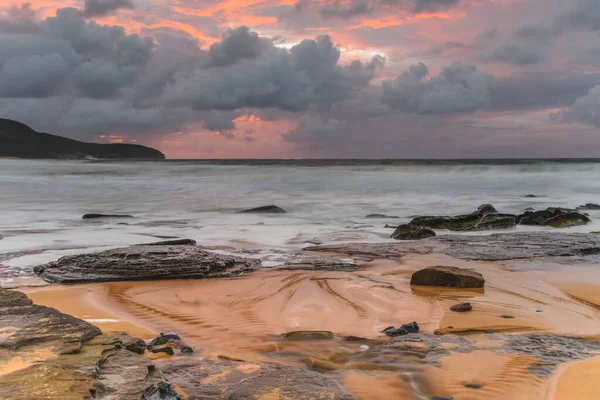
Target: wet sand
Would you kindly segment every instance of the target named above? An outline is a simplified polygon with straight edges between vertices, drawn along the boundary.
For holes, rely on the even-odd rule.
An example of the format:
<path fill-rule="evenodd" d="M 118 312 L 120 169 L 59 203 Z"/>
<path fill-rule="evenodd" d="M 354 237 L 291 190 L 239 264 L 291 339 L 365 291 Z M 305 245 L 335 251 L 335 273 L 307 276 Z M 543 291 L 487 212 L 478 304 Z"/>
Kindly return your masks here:
<path fill-rule="evenodd" d="M 586 285 L 580 285 L 568 270 L 508 272 L 504 265 L 488 262 L 464 262 L 448 256 L 406 256 L 401 263 L 389 260 L 373 261 L 352 272 L 320 272 L 263 270 L 234 279 L 141 282 L 123 282 L 28 289 L 27 293 L 33 301 L 92 322 L 105 331 L 121 330 L 146 339 L 161 331 L 175 331 L 195 348 L 200 357 L 276 362 L 343 374 L 342 385 L 359 399 L 424 399 L 431 395 L 452 396 L 457 400 L 480 399 L 597 399 L 600 387 L 592 377 L 600 375 L 600 357 L 560 366 L 550 378 L 537 376 L 529 369 L 538 361 L 532 356 L 509 354 L 497 351 L 487 332 L 517 333 L 544 333 L 568 336 L 600 337 L 599 281 L 580 274 Z M 346 336 L 357 336 L 372 340 L 372 344 L 389 339 L 379 332 L 389 325 L 397 326 L 417 320 L 424 334 L 447 333 L 466 335 L 483 349 L 466 353 L 456 351 L 448 344 L 449 353 L 424 369 L 399 364 L 393 371 L 384 371 L 362 365 L 358 370 L 340 361 L 346 355 L 359 353 L 361 344 L 341 340 Z M 430 265 L 453 265 L 477 270 L 486 277 L 485 290 L 473 290 L 415 287 L 408 285 L 412 272 Z M 339 338 L 334 340 L 302 341 L 282 340 L 281 333 L 300 331 L 332 331 Z M 449 306 L 466 301 L 472 302 L 473 311 L 466 313 L 451 313 Z M 468 388 L 467 384 L 480 385 L 480 389 Z M 503 319 L 501 315 L 511 315 L 513 319 Z"/>

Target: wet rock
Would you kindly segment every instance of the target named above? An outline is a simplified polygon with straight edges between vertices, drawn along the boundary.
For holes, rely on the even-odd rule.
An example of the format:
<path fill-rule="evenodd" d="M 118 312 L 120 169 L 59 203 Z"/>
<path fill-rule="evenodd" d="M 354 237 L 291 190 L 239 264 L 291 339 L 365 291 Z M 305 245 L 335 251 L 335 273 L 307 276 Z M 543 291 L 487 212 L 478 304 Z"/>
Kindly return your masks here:
<path fill-rule="evenodd" d="M 539 197 L 533 194 L 528 194 L 523 196 L 525 198 L 535 198 Z"/>
<path fill-rule="evenodd" d="M 282 214 L 287 213 L 287 211 L 277 206 L 273 205 L 269 205 L 267 206 L 263 206 L 245 210 L 237 212 L 240 213 L 249 213 L 270 214 Z"/>
<path fill-rule="evenodd" d="M 421 270 L 414 273 L 411 278 L 411 285 L 432 286 L 440 286 L 462 288 L 483 288 L 485 281 L 482 275 L 474 271 L 450 266 L 433 266 Z"/>
<path fill-rule="evenodd" d="M 431 400 L 454 400 L 454 398 L 453 397 L 445 396 L 434 396 L 429 399 Z"/>
<path fill-rule="evenodd" d="M 162 382 L 157 385 L 152 385 L 145 390 L 140 400 L 182 400 L 174 389 L 166 382 Z"/>
<path fill-rule="evenodd" d="M 447 229 L 453 231 L 479 231 L 499 229 L 506 229 L 514 227 L 517 222 L 517 216 L 509 214 L 481 214 L 477 213 L 466 215 L 461 215 L 453 217 L 441 216 L 428 216 L 415 218 L 408 223 L 412 225 L 416 225 L 433 229 Z"/>
<path fill-rule="evenodd" d="M 364 217 L 367 219 L 396 219 L 400 217 L 398 216 L 390 216 L 382 214 L 370 214 Z"/>
<path fill-rule="evenodd" d="M 104 252 L 62 257 L 58 261 L 33 268 L 34 272 L 47 282 L 62 283 L 75 283 L 171 279 L 235 277 L 245 272 L 250 272 L 259 269 L 260 265 L 258 261 L 239 257 L 216 254 L 195 246 L 131 246 L 133 247 L 102 251 Z"/>
<path fill-rule="evenodd" d="M 283 338 L 291 340 L 329 340 L 334 338 L 336 336 L 332 332 L 328 331 L 292 331 L 294 332 L 289 332 L 282 335 Z"/>
<path fill-rule="evenodd" d="M 395 229 L 399 226 L 397 225 L 393 225 L 387 224 L 383 227 L 386 229 Z"/>
<path fill-rule="evenodd" d="M 584 225 L 591 222 L 590 218 L 580 213 L 576 212 L 570 212 L 568 213 L 563 213 L 547 220 L 542 224 L 558 228 L 564 228 Z"/>
<path fill-rule="evenodd" d="M 481 385 L 472 383 L 469 383 L 464 385 L 466 388 L 477 389 L 481 389 L 482 387 Z"/>
<path fill-rule="evenodd" d="M 513 319 L 516 317 L 509 315 L 501 315 L 501 318 L 506 319 Z"/>
<path fill-rule="evenodd" d="M 82 219 L 90 219 L 109 218 L 133 218 L 133 216 L 131 215 L 117 214 L 99 214 L 89 213 L 91 214 L 86 214 L 82 216 Z"/>
<path fill-rule="evenodd" d="M 392 326 L 385 328 L 382 332 L 391 337 L 401 336 L 406 335 L 412 333 L 419 333 L 419 327 L 417 322 L 413 322 L 408 324 L 405 324 L 398 328 Z"/>
<path fill-rule="evenodd" d="M 471 304 L 467 302 L 468 303 L 463 303 L 451 306 L 450 309 L 451 311 L 456 312 L 468 312 L 472 310 L 472 308 Z"/>
<path fill-rule="evenodd" d="M 577 207 L 578 210 L 600 210 L 600 205 L 593 203 L 587 203 L 587 204 Z"/>
<path fill-rule="evenodd" d="M 285 270 L 297 270 L 320 271 L 352 271 L 357 269 L 357 265 L 355 261 L 347 258 L 329 257 L 320 257 L 310 253 L 304 252 L 299 252 L 295 254 L 293 259 L 285 261 L 282 265 L 275 267 L 276 269 Z"/>
<path fill-rule="evenodd" d="M 428 228 L 423 227 L 416 225 L 404 224 L 398 226 L 394 232 L 391 237 L 397 240 L 418 240 L 436 236 L 434 231 Z"/>
<path fill-rule="evenodd" d="M 325 375 L 315 372 L 283 365 L 269 364 L 260 364 L 230 361 L 216 361 L 195 359 L 168 361 L 160 364 L 162 372 L 172 384 L 176 385 L 184 397 L 189 400 L 215 400 L 219 399 L 240 400 L 263 399 L 270 398 L 302 400 L 324 399 L 337 400 L 354 400 L 353 396 L 344 391 L 340 385 Z"/>
<path fill-rule="evenodd" d="M 102 333 L 98 328 L 84 321 L 69 315 L 64 314 L 55 309 L 43 306 L 35 305 L 22 293 L 4 289 L 0 289 L 0 329 L 4 330 L 0 340 L 0 347 L 15 350 L 25 345 L 52 342 L 60 353 L 70 353 L 79 351 L 83 343 Z"/>
<path fill-rule="evenodd" d="M 160 353 L 164 353 L 168 355 L 172 356 L 175 354 L 173 348 L 169 347 L 162 347 L 160 348 L 152 348 L 150 351 L 154 354 Z"/>
<path fill-rule="evenodd" d="M 478 210 L 473 213 L 474 214 L 479 215 L 483 215 L 498 214 L 498 212 L 493 205 L 489 204 L 483 204 L 478 207 Z"/>
<path fill-rule="evenodd" d="M 148 348 L 150 348 L 154 347 L 158 345 L 162 345 L 166 344 L 171 340 L 181 340 L 181 337 L 176 334 L 172 333 L 163 333 L 161 332 L 158 337 L 157 337 L 148 343 Z"/>
<path fill-rule="evenodd" d="M 176 239 L 174 240 L 169 240 L 150 243 L 144 244 L 139 245 L 141 246 L 162 246 L 183 245 L 196 245 L 196 241 L 191 239 Z"/>

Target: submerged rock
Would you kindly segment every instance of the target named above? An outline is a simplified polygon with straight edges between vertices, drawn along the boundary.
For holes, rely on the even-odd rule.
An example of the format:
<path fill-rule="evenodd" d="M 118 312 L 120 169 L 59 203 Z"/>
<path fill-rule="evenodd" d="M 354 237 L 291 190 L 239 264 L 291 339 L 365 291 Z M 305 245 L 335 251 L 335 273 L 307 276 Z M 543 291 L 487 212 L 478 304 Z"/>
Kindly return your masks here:
<path fill-rule="evenodd" d="M 600 210 L 600 205 L 593 203 L 587 203 L 587 204 L 577 207 L 578 210 Z"/>
<path fill-rule="evenodd" d="M 196 245 L 196 241 L 191 239 L 175 239 L 173 240 L 169 240 L 150 243 L 144 244 L 139 245 L 141 246 L 163 246 L 184 245 Z"/>
<path fill-rule="evenodd" d="M 564 228 L 574 226 L 578 226 L 586 224 L 591 221 L 588 217 L 576 210 L 556 207 L 550 207 L 544 210 L 532 211 L 527 211 L 517 217 L 518 224 L 527 225 L 550 226 L 557 228 Z"/>
<path fill-rule="evenodd" d="M 245 210 L 237 212 L 240 213 L 252 213 L 273 214 L 282 214 L 287 213 L 287 211 L 277 206 L 273 205 L 269 205 L 267 206 L 263 206 Z"/>
<path fill-rule="evenodd" d="M 416 225 L 407 224 L 403 224 L 398 226 L 394 232 L 391 237 L 398 240 L 418 240 L 422 239 L 436 236 L 435 232 L 428 228 L 423 227 Z"/>
<path fill-rule="evenodd" d="M 370 214 L 364 217 L 367 219 L 396 219 L 400 217 L 396 216 L 390 216 L 382 214 Z"/>
<path fill-rule="evenodd" d="M 478 210 L 473 213 L 474 214 L 479 215 L 483 215 L 498 214 L 498 212 L 493 205 L 489 204 L 483 204 L 478 207 Z"/>
<path fill-rule="evenodd" d="M 462 288 L 483 288 L 485 281 L 482 275 L 474 271 L 450 266 L 432 266 L 416 272 L 412 275 L 410 285 L 435 286 L 440 286 Z"/>
<path fill-rule="evenodd" d="M 245 272 L 250 272 L 259 269 L 260 265 L 259 261 L 233 256 L 228 256 L 210 252 L 195 246 L 131 246 L 133 247 L 103 251 L 103 252 L 63 257 L 54 262 L 34 268 L 34 272 L 47 282 L 64 283 L 76 283 L 170 279 L 235 277 Z"/>
<path fill-rule="evenodd" d="M 89 213 L 91 214 L 86 214 L 82 216 L 82 219 L 90 219 L 109 218 L 135 218 L 131 215 L 111 214 L 99 214 Z"/>
<path fill-rule="evenodd" d="M 146 346 L 152 353 L 156 353 L 163 352 L 170 355 L 174 355 L 173 347 L 178 350 L 182 353 L 194 353 L 193 348 L 184 343 L 181 339 L 179 335 L 172 333 L 163 333 L 161 332 L 158 337 L 149 342 Z M 158 346 L 167 346 L 165 347 L 156 347 Z"/>
<path fill-rule="evenodd" d="M 451 306 L 450 309 L 451 311 L 456 312 L 467 312 L 472 311 L 472 307 L 470 303 L 466 302 L 468 303 L 463 303 Z"/>
<path fill-rule="evenodd" d="M 576 212 L 570 212 L 558 215 L 545 221 L 543 225 L 551 226 L 557 228 L 564 228 L 584 225 L 590 222 L 590 218 L 580 213 Z"/>
<path fill-rule="evenodd" d="M 237 400 L 264 399 L 270 398 L 279 399 L 310 400 L 317 399 L 340 400 L 356 400 L 335 381 L 322 374 L 304 369 L 300 369 L 283 365 L 228 361 L 216 361 L 197 359 L 169 361 L 160 364 L 161 369 L 168 380 L 182 392 L 182 397 L 191 400 L 218 400 L 222 399 Z"/>
<path fill-rule="evenodd" d="M 282 335 L 283 338 L 291 340 L 329 340 L 334 338 L 336 336 L 332 332 L 328 331 L 292 331 L 294 332 L 289 332 Z"/>

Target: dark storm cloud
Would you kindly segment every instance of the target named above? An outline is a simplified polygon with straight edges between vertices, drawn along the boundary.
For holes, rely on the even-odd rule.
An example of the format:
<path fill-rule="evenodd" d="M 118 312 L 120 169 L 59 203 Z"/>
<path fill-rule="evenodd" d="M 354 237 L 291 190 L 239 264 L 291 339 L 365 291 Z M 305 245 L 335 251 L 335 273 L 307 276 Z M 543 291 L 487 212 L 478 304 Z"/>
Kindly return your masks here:
<path fill-rule="evenodd" d="M 372 13 L 376 7 L 376 3 L 372 1 L 371 2 L 362 0 L 353 0 L 348 4 L 342 4 L 339 0 L 332 3 L 324 5 L 321 9 L 321 15 L 326 18 L 342 18 L 344 19 L 351 18 L 358 15 L 363 15 Z"/>
<path fill-rule="evenodd" d="M 381 65 L 380 58 L 366 65 L 353 63 L 348 67 L 339 66 L 340 51 L 333 43 L 329 36 L 321 36 L 314 40 L 305 40 L 288 50 L 272 47 L 257 58 L 218 69 L 198 69 L 189 76 L 180 76 L 174 86 L 169 89 L 168 97 L 174 104 L 190 106 L 197 110 L 217 109 L 222 110 L 233 110 L 245 107 L 267 108 L 271 107 L 289 111 L 297 111 L 304 110 L 313 103 L 326 107 L 337 101 L 351 97 L 354 91 L 365 85 L 373 76 L 375 69 Z"/>
<path fill-rule="evenodd" d="M 457 6 L 461 0 L 415 0 L 415 6 L 414 11 L 418 13 L 425 12 L 430 12 L 442 10 Z"/>
<path fill-rule="evenodd" d="M 536 44 L 504 44 L 499 46 L 489 54 L 479 58 L 479 61 L 486 63 L 504 63 L 516 66 L 523 66 L 540 63 L 545 60 L 544 48 Z"/>
<path fill-rule="evenodd" d="M 384 81 L 383 86 L 383 103 L 398 111 L 419 114 L 439 114 L 474 111 L 487 106 L 490 101 L 490 85 L 491 77 L 488 73 L 479 70 L 474 66 L 457 62 L 444 69 L 439 75 L 427 80 L 423 79 L 430 74 L 428 69 L 423 63 L 411 66 L 408 71 L 402 74 L 394 80 Z"/>
<path fill-rule="evenodd" d="M 135 6 L 132 0 L 85 0 L 84 5 L 83 14 L 87 17 L 103 16 L 111 13 L 120 9 L 134 9 Z"/>
<path fill-rule="evenodd" d="M 12 6 L 4 11 L 4 15 L 0 14 L 0 33 L 35 33 L 40 31 L 39 27 L 36 23 L 35 19 L 37 15 L 35 11 L 31 7 L 31 3 L 24 3 L 19 6 Z"/>
<path fill-rule="evenodd" d="M 272 42 L 266 38 L 262 38 L 255 32 L 250 31 L 248 27 L 242 26 L 235 29 L 229 29 L 224 35 L 222 41 L 212 44 L 209 49 L 209 57 L 208 66 L 215 67 L 221 67 L 236 63 L 237 61 L 245 59 L 253 59 L 257 57 L 267 49 L 272 47 Z"/>

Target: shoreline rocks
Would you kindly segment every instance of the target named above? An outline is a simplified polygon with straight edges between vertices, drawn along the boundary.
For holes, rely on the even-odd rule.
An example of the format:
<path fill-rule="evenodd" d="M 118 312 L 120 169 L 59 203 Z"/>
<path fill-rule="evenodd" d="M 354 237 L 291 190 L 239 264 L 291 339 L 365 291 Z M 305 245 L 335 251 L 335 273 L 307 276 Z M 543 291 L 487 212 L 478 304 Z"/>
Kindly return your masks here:
<path fill-rule="evenodd" d="M 393 326 L 388 327 L 380 332 L 383 333 L 390 337 L 394 337 L 407 335 L 413 333 L 419 333 L 419 326 L 416 321 L 408 324 L 404 324 L 397 328 Z"/>
<path fill-rule="evenodd" d="M 283 214 L 287 213 L 287 211 L 275 205 L 269 205 L 267 206 L 262 206 L 254 208 L 243 210 L 236 213 L 241 214 L 246 214 L 250 213 L 257 214 Z"/>
<path fill-rule="evenodd" d="M 436 233 L 431 229 L 423 227 L 416 225 L 407 224 L 403 224 L 398 226 L 392 234 L 391 237 L 397 240 L 418 240 L 436 236 Z"/>
<path fill-rule="evenodd" d="M 484 288 L 485 280 L 482 275 L 475 271 L 449 266 L 433 266 L 417 271 L 412 275 L 410 283 L 412 285 L 427 286 L 436 286 L 462 288 Z"/>
<path fill-rule="evenodd" d="M 91 219 L 110 218 L 135 218 L 131 215 L 119 214 L 101 214 L 89 213 L 91 214 L 86 214 L 82 216 L 82 219 Z"/>
<path fill-rule="evenodd" d="M 454 312 L 459 312 L 459 313 L 472 311 L 472 307 L 470 303 L 466 302 L 466 303 L 457 304 L 450 307 L 450 310 Z"/>
<path fill-rule="evenodd" d="M 256 260 L 233 256 L 228 256 L 206 251 L 202 247 L 192 246 L 153 246 L 134 246 L 95 253 L 63 257 L 56 261 L 34 268 L 34 272 L 43 279 L 49 282 L 66 284 L 117 281 L 129 281 L 171 279 L 202 278 L 228 278 L 238 276 L 243 273 L 255 271 L 260 268 L 260 262 Z"/>

